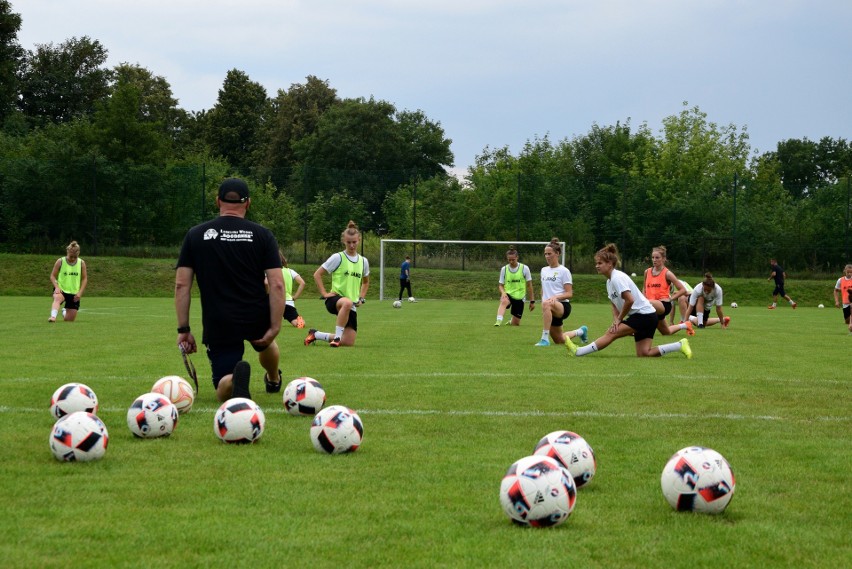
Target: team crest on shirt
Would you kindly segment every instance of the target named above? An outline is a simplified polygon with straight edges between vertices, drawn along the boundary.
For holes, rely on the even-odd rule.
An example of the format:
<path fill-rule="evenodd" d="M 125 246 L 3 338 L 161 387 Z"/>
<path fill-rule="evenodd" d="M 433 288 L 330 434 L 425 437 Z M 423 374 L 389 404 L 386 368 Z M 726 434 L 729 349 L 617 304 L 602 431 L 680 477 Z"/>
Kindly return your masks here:
<path fill-rule="evenodd" d="M 212 228 L 211 228 L 204 232 L 203 239 L 206 240 L 216 239 L 219 235 L 217 230 Z"/>

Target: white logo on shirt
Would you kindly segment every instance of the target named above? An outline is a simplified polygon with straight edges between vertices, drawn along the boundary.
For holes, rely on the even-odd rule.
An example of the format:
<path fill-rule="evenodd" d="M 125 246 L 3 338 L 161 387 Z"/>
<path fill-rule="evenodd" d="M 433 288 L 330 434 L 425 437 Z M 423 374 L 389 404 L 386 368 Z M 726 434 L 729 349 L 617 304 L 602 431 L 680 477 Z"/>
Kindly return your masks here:
<path fill-rule="evenodd" d="M 215 239 L 218 237 L 218 232 L 214 229 L 212 228 L 205 231 L 203 238 L 204 240 L 208 240 Z"/>

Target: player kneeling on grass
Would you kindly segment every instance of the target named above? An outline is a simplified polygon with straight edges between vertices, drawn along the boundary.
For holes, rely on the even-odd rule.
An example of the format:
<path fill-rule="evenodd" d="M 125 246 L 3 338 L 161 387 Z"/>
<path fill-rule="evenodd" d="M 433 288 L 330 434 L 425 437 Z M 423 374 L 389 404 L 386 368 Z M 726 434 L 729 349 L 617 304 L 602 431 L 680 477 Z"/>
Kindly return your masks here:
<path fill-rule="evenodd" d="M 582 356 L 602 350 L 620 337 L 634 336 L 637 357 L 657 357 L 674 352 L 682 352 L 688 359 L 693 356 L 687 339 L 655 347 L 652 344 L 659 320 L 656 307 L 646 298 L 628 275 L 615 268 L 619 263 L 618 252 L 615 244 L 608 244 L 595 254 L 596 271 L 607 278 L 606 287 L 609 298 L 612 304 L 613 322 L 604 335 L 587 346 L 579 347 L 571 342 L 565 342 L 569 356 Z"/>
<path fill-rule="evenodd" d="M 369 264 L 366 258 L 358 254 L 357 250 L 362 236 L 354 221 L 350 221 L 347 228 L 342 233 L 341 240 L 345 247 L 344 251 L 332 255 L 314 272 L 314 279 L 321 296 L 329 313 L 336 315 L 336 325 L 334 334 L 318 331 L 312 327 L 304 341 L 306 347 L 318 340 L 328 342 L 330 347 L 353 346 L 357 335 L 357 307 L 365 303 L 365 298 L 369 285 Z M 331 292 L 327 292 L 323 280 L 325 274 L 331 274 Z"/>
<path fill-rule="evenodd" d="M 731 319 L 723 314 L 723 290 L 715 281 L 711 273 L 707 272 L 703 281 L 696 286 L 690 295 L 687 313 L 687 319 L 699 328 L 703 328 L 717 324 L 721 324 L 722 328 L 728 328 Z M 710 318 L 710 310 L 715 305 L 718 318 Z"/>

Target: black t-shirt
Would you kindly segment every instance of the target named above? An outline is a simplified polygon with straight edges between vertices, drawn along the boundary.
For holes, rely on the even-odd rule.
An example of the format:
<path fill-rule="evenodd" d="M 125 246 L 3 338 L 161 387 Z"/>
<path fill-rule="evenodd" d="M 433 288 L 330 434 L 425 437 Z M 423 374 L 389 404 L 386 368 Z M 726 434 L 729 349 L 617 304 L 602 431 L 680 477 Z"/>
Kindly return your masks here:
<path fill-rule="evenodd" d="M 771 272 L 775 272 L 774 278 L 774 282 L 779 286 L 784 284 L 784 269 L 780 265 L 774 264 L 776 265 L 771 265 Z"/>
<path fill-rule="evenodd" d="M 270 325 L 269 298 L 265 288 L 264 278 L 266 269 L 282 268 L 277 242 L 271 231 L 256 223 L 234 216 L 222 216 L 191 228 L 185 237 L 177 263 L 177 267 L 188 267 L 193 269 L 200 293 L 202 307 L 203 343 L 207 345 L 261 338 Z"/>

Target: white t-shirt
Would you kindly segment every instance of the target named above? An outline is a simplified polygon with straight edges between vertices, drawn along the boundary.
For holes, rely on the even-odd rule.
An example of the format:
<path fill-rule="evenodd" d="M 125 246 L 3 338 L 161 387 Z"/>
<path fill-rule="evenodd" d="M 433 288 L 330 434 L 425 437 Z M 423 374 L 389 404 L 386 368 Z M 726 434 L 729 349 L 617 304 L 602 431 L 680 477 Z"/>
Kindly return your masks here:
<path fill-rule="evenodd" d="M 704 283 L 702 282 L 695 287 L 690 295 L 689 302 L 690 306 L 695 306 L 699 296 L 703 296 L 705 304 L 704 305 L 705 311 L 714 306 L 722 306 L 723 302 L 723 292 L 721 287 L 717 283 L 711 291 L 704 291 Z"/>
<path fill-rule="evenodd" d="M 292 280 L 294 285 L 296 285 L 296 279 L 300 277 L 299 273 L 292 269 L 288 268 L 284 270 L 289 270 L 291 275 Z M 295 307 L 295 303 L 292 297 L 292 291 L 290 291 L 287 296 L 285 303 L 287 305 Z"/>
<path fill-rule="evenodd" d="M 328 258 L 321 266 L 329 273 L 331 273 L 339 267 L 342 261 L 340 254 L 345 255 L 352 263 L 357 262 L 360 256 L 357 253 L 353 258 L 344 252 L 339 253 L 341 254 L 335 253 Z M 366 257 L 363 257 L 363 276 L 369 276 L 369 264 Z"/>
<path fill-rule="evenodd" d="M 629 291 L 633 297 L 633 304 L 628 314 L 630 315 L 638 313 L 643 314 L 655 314 L 656 310 L 629 276 L 620 270 L 614 269 L 606 283 L 607 293 L 610 300 L 620 313 L 623 309 L 625 300 L 622 297 L 623 292 Z"/>
<path fill-rule="evenodd" d="M 541 270 L 540 277 L 542 289 L 542 301 L 554 296 L 562 294 L 565 292 L 564 284 L 572 284 L 572 276 L 570 271 L 561 264 L 556 267 L 544 266 Z M 562 302 L 568 302 L 570 299 L 563 299 Z"/>
<path fill-rule="evenodd" d="M 329 274 L 339 267 L 342 261 L 341 255 L 345 255 L 352 262 L 357 262 L 360 255 L 356 254 L 354 258 L 345 253 L 346 252 L 335 253 L 332 255 L 321 265 Z M 363 260 L 363 271 L 362 275 L 366 277 L 369 275 L 369 264 L 366 257 L 361 257 Z M 357 307 L 353 306 L 351 310 L 357 312 Z"/>
<path fill-rule="evenodd" d="M 504 265 L 501 269 L 499 280 L 499 284 L 505 284 L 506 271 L 507 269 L 514 274 L 517 272 L 517 269 L 513 271 L 508 265 Z M 531 274 L 530 270 L 528 266 L 524 264 L 523 267 L 523 276 L 524 280 L 528 282 L 532 280 Z M 520 263 L 518 269 L 521 265 Z"/>

